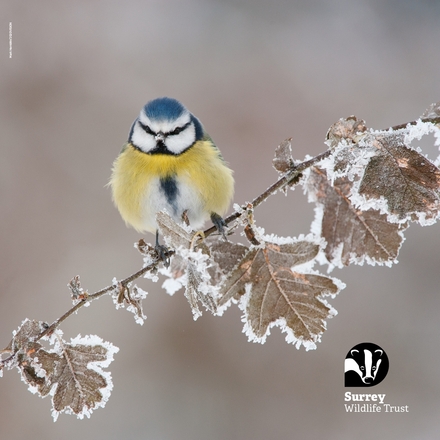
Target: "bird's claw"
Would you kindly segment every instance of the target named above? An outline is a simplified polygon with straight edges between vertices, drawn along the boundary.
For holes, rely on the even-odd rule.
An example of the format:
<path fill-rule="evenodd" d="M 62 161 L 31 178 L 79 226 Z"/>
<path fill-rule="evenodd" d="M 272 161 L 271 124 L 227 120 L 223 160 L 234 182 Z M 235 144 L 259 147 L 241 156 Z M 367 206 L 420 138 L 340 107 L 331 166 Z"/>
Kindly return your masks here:
<path fill-rule="evenodd" d="M 155 247 L 155 250 L 160 261 L 162 261 L 165 267 L 169 267 L 170 263 L 170 253 L 169 249 L 165 246 L 158 243 L 157 243 Z"/>
<path fill-rule="evenodd" d="M 224 220 L 221 216 L 216 213 L 212 213 L 211 216 L 211 220 L 214 225 L 218 231 L 223 237 L 227 242 L 226 229 L 226 224 Z"/>
<path fill-rule="evenodd" d="M 155 250 L 160 261 L 162 261 L 165 267 L 169 267 L 170 263 L 170 256 L 171 254 L 169 249 L 165 246 L 160 244 L 159 241 L 159 232 L 160 231 L 156 230 L 156 237 Z"/>

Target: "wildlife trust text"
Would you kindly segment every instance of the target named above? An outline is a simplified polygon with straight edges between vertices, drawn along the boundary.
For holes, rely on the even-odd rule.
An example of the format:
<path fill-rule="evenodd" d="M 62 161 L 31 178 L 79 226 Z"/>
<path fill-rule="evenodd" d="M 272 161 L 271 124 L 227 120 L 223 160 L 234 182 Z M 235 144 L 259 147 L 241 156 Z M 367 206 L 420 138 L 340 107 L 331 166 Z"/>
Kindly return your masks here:
<path fill-rule="evenodd" d="M 345 402 L 354 402 L 352 403 L 344 403 L 346 412 L 351 412 L 355 413 L 362 412 L 377 412 L 396 413 L 409 412 L 409 408 L 408 405 L 398 406 L 385 403 L 386 394 L 358 394 L 349 392 L 345 392 Z"/>

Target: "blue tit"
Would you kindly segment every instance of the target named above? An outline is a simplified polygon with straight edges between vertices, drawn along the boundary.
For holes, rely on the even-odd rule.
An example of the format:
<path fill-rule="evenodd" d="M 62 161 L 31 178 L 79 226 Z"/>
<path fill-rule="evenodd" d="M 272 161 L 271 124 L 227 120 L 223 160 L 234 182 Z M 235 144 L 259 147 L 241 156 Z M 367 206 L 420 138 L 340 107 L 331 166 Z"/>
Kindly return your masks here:
<path fill-rule="evenodd" d="M 140 232 L 148 231 L 156 234 L 156 246 L 159 246 L 157 227 L 155 216 L 160 210 L 166 210 L 176 222 L 181 223 L 184 215 L 193 229 L 200 229 L 209 217 L 220 232 L 224 234 L 224 223 L 222 217 L 229 207 L 234 191 L 234 181 L 231 170 L 225 162 L 220 152 L 197 118 L 192 114 L 177 100 L 164 97 L 152 100 L 145 105 L 132 125 L 127 142 L 113 165 L 113 170 L 110 182 L 114 202 L 125 222 Z"/>

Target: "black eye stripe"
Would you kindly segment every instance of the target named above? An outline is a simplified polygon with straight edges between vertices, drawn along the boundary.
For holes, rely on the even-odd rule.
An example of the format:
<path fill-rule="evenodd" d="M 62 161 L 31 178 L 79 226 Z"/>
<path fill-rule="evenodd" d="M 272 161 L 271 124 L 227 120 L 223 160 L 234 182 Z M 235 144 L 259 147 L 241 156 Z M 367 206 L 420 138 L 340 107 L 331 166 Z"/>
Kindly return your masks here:
<path fill-rule="evenodd" d="M 163 133 L 167 136 L 170 136 L 177 135 L 187 128 L 191 123 L 191 121 L 185 124 L 186 125 L 180 127 L 176 127 L 173 131 L 167 133 Z M 155 136 L 157 135 L 150 127 L 144 124 L 139 120 L 139 124 L 144 131 L 149 134 Z"/>
<path fill-rule="evenodd" d="M 190 124 L 190 122 L 188 122 L 188 123 L 181 127 L 178 127 L 172 131 L 168 133 L 167 134 L 172 136 L 180 133 L 187 128 Z"/>
<path fill-rule="evenodd" d="M 145 132 L 154 136 L 157 134 L 151 130 L 147 125 L 144 125 L 140 120 L 139 123 L 142 128 Z"/>

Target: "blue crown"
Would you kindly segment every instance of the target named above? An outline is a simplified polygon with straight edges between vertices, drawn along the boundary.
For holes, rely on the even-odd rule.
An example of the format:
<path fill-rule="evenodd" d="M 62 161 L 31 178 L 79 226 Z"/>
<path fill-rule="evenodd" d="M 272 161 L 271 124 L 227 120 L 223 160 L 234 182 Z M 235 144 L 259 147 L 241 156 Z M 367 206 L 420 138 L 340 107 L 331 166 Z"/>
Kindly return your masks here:
<path fill-rule="evenodd" d="M 171 121 L 176 119 L 182 115 L 186 110 L 184 106 L 178 101 L 174 99 L 166 97 L 161 97 L 148 102 L 144 107 L 144 111 L 147 117 L 151 120 L 166 120 Z"/>

